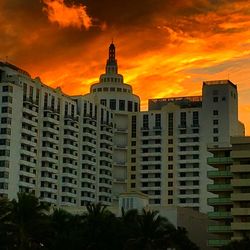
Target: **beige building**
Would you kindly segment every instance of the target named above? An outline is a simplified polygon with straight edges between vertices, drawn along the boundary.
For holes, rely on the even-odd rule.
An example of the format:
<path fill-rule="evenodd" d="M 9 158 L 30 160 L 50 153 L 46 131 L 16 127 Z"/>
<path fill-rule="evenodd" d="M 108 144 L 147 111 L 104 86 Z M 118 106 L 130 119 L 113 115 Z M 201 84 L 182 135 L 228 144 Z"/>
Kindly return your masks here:
<path fill-rule="evenodd" d="M 232 240 L 238 240 L 243 239 L 244 235 L 250 237 L 250 137 L 234 137 L 231 139 L 232 147 L 231 158 L 233 159 L 233 163 L 231 167 L 231 171 L 233 175 L 231 182 L 232 188 L 233 186 L 233 191 L 231 195 L 231 199 L 233 203 L 233 207 L 231 211 L 232 212 L 233 220 L 231 227 L 233 234 Z"/>
<path fill-rule="evenodd" d="M 208 213 L 208 217 L 216 223 L 208 226 L 208 231 L 214 235 L 208 242 L 209 246 L 213 247 L 217 249 L 227 244 L 232 240 L 240 240 L 246 236 L 250 237 L 250 158 L 250 137 L 231 137 L 231 145 L 209 145 L 208 149 L 214 156 L 207 159 L 209 164 L 215 168 L 213 171 L 208 171 L 208 177 L 214 181 L 214 183 L 207 186 L 208 190 L 217 196 L 207 200 L 209 205 L 213 206 L 214 211 Z"/>

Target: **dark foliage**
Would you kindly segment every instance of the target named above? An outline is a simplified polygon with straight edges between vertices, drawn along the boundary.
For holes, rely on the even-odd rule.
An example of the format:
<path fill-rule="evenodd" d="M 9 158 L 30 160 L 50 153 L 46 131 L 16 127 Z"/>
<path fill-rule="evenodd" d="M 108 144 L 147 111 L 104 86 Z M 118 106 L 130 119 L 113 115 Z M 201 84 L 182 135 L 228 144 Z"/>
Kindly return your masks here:
<path fill-rule="evenodd" d="M 48 207 L 40 204 L 35 196 L 24 194 L 18 194 L 18 201 L 14 200 L 0 199 L 0 250 L 28 250 L 30 249 L 35 250 L 39 249 L 48 250 L 115 250 L 119 249 L 128 250 L 166 250 L 169 248 L 173 248 L 177 250 L 195 250 L 199 249 L 187 238 L 187 232 L 183 229 L 176 229 L 166 218 L 159 216 L 158 212 L 144 210 L 139 214 L 137 210 L 123 211 L 122 216 L 118 218 L 101 204 L 91 204 L 87 206 L 87 210 L 84 214 L 78 215 L 71 214 L 61 209 L 57 209 L 49 213 Z"/>

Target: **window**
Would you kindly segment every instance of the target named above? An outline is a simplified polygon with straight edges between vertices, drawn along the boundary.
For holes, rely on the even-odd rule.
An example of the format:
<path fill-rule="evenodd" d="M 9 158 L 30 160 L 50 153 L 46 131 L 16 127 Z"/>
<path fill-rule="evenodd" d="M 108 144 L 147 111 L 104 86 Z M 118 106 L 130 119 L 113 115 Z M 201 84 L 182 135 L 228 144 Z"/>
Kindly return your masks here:
<path fill-rule="evenodd" d="M 11 114 L 12 112 L 12 108 L 10 107 L 2 107 L 2 113 L 7 113 Z"/>
<path fill-rule="evenodd" d="M 225 101 L 226 99 L 225 95 L 223 98 L 222 96 L 222 101 Z"/>
<path fill-rule="evenodd" d="M 172 170 L 173 169 L 173 165 L 171 164 L 169 164 L 168 167 L 169 170 Z"/>
<path fill-rule="evenodd" d="M 218 110 L 213 110 L 213 115 L 217 116 L 218 114 Z"/>
<path fill-rule="evenodd" d="M 182 127 L 186 127 L 186 112 L 181 112 L 180 115 L 180 126 Z"/>
<path fill-rule="evenodd" d="M 1 117 L 1 124 L 11 124 L 11 118 L 7 117 L 3 117 L 2 119 Z"/>
<path fill-rule="evenodd" d="M 134 103 L 134 112 L 138 112 L 138 103 Z"/>
<path fill-rule="evenodd" d="M 132 101 L 128 101 L 128 111 L 130 112 L 134 111 L 132 109 Z"/>
<path fill-rule="evenodd" d="M 173 182 L 168 182 L 168 187 L 173 187 Z"/>
<path fill-rule="evenodd" d="M 4 145 L 9 146 L 10 144 L 10 140 L 6 139 L 0 139 L 0 145 Z"/>
<path fill-rule="evenodd" d="M 173 178 L 173 173 L 168 173 L 168 178 Z"/>
<path fill-rule="evenodd" d="M 131 154 L 136 154 L 136 149 L 132 149 L 131 152 Z"/>
<path fill-rule="evenodd" d="M 3 92 L 13 92 L 13 87 L 11 86 L 3 86 L 2 89 Z"/>
<path fill-rule="evenodd" d="M 8 96 L 3 96 L 2 99 L 2 103 L 12 103 L 12 97 Z"/>
<path fill-rule="evenodd" d="M 0 150 L 0 156 L 10 156 L 10 151 L 8 150 Z"/>
<path fill-rule="evenodd" d="M 1 128 L 0 133 L 1 134 L 6 134 L 10 135 L 11 133 L 11 129 L 9 128 Z"/>
<path fill-rule="evenodd" d="M 173 135 L 173 113 L 168 113 L 168 135 L 171 136 Z"/>
<path fill-rule="evenodd" d="M 155 126 L 156 128 L 160 128 L 161 126 L 161 114 L 155 114 Z"/>
<path fill-rule="evenodd" d="M 143 115 L 143 128 L 148 128 L 149 126 L 148 119 L 148 115 L 144 114 L 146 115 Z"/>
<path fill-rule="evenodd" d="M 101 99 L 100 103 L 105 106 L 106 106 L 106 99 Z"/>
<path fill-rule="evenodd" d="M 173 161 L 173 156 L 168 156 L 168 161 Z"/>
<path fill-rule="evenodd" d="M 216 125 L 218 125 L 218 120 L 213 120 L 213 124 Z"/>
<path fill-rule="evenodd" d="M 218 132 L 218 128 L 213 128 L 213 133 L 217 134 Z"/>
<path fill-rule="evenodd" d="M 131 171 L 136 171 L 136 166 L 131 166 Z"/>
<path fill-rule="evenodd" d="M 213 141 L 216 142 L 218 142 L 218 137 L 213 137 Z"/>
<path fill-rule="evenodd" d="M 168 204 L 173 204 L 173 199 L 168 199 Z"/>
<path fill-rule="evenodd" d="M 136 186 L 136 184 L 135 183 L 131 183 L 131 188 L 135 188 Z"/>
<path fill-rule="evenodd" d="M 168 144 L 173 144 L 173 139 L 168 139 Z"/>
<path fill-rule="evenodd" d="M 125 109 L 125 100 L 119 100 L 119 109 L 120 111 L 124 111 Z"/>
<path fill-rule="evenodd" d="M 131 177 L 131 179 L 135 179 L 136 177 L 136 175 L 132 174 Z"/>
<path fill-rule="evenodd" d="M 213 97 L 213 102 L 218 102 L 218 97 Z"/>
<path fill-rule="evenodd" d="M 168 190 L 168 195 L 173 195 L 173 190 Z"/>
<path fill-rule="evenodd" d="M 193 114 L 193 126 L 198 126 L 199 124 L 199 115 L 198 111 L 194 111 Z"/>
<path fill-rule="evenodd" d="M 110 109 L 112 110 L 116 110 L 116 100 L 114 99 L 110 99 Z"/>
<path fill-rule="evenodd" d="M 173 152 L 173 148 L 168 148 L 168 152 L 171 153 Z"/>

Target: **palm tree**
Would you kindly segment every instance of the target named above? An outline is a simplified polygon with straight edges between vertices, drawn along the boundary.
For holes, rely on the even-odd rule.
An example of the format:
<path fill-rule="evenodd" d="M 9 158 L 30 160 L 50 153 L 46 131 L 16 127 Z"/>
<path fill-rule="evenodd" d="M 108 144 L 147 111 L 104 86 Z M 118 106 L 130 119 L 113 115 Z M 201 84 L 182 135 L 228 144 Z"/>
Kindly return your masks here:
<path fill-rule="evenodd" d="M 91 204 L 87 205 L 87 213 L 84 214 L 83 233 L 84 242 L 85 248 L 83 249 L 92 250 L 105 250 L 120 249 L 117 241 L 119 237 L 116 237 L 119 230 L 117 230 L 118 226 L 117 220 L 114 214 L 107 210 L 105 206 L 99 203 L 95 204 Z"/>
<path fill-rule="evenodd" d="M 6 234 L 12 239 L 8 245 L 8 249 L 17 249 L 21 250 L 36 249 L 40 249 L 42 246 L 45 250 L 46 242 L 48 234 L 47 235 L 48 230 L 47 225 L 48 225 L 48 221 L 46 213 L 49 207 L 39 204 L 38 199 L 34 196 L 30 194 L 18 193 L 18 200 L 12 200 L 8 205 L 8 211 L 9 212 L 5 213 L 3 225 L 6 230 Z"/>
<path fill-rule="evenodd" d="M 75 250 L 77 249 L 81 249 L 80 246 L 81 239 L 82 223 L 82 217 L 78 215 L 73 215 L 66 211 L 62 209 L 56 209 L 50 217 L 52 229 L 53 229 L 53 240 L 50 249 L 57 250 L 67 250 L 71 248 Z"/>
<path fill-rule="evenodd" d="M 11 239 L 8 234 L 9 228 L 9 221 L 11 210 L 11 204 L 9 200 L 5 198 L 0 198 L 0 249 L 7 249 L 7 247 Z"/>
<path fill-rule="evenodd" d="M 123 219 L 126 223 L 131 222 L 130 228 L 128 228 L 133 230 L 131 231 L 137 230 L 133 237 L 129 238 L 125 244 L 124 249 L 144 249 L 155 249 L 153 250 L 162 249 L 166 249 L 170 246 L 170 242 L 169 237 L 170 233 L 175 230 L 174 226 L 165 218 L 160 216 L 157 211 L 148 211 L 143 208 L 141 216 L 135 211 L 130 212 L 130 211 L 123 215 Z"/>
<path fill-rule="evenodd" d="M 200 248 L 194 244 L 188 237 L 188 233 L 186 229 L 181 227 L 178 227 L 170 236 L 174 246 L 176 250 L 188 249 L 191 250 L 197 250 Z"/>

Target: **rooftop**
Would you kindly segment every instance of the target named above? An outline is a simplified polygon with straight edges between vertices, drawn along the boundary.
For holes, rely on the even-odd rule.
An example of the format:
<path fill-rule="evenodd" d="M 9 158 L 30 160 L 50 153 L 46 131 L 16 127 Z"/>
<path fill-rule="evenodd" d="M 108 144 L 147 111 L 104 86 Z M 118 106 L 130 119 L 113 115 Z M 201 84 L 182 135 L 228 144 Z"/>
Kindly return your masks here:
<path fill-rule="evenodd" d="M 200 107 L 202 103 L 202 96 L 186 96 L 184 97 L 177 97 L 165 98 L 153 99 L 149 99 L 148 102 L 149 110 L 160 110 L 161 108 L 169 103 L 173 103 L 180 106 L 181 108 L 196 107 Z"/>
<path fill-rule="evenodd" d="M 31 77 L 29 73 L 26 71 L 14 65 L 7 62 L 4 62 L 0 61 L 0 66 L 4 67 L 8 67 L 25 75 L 29 77 Z"/>

